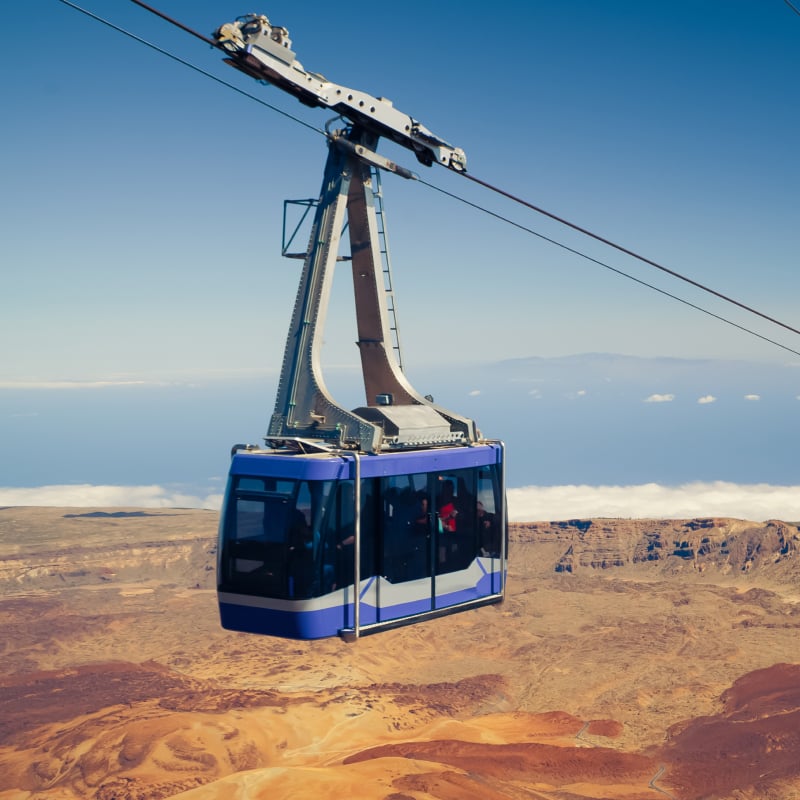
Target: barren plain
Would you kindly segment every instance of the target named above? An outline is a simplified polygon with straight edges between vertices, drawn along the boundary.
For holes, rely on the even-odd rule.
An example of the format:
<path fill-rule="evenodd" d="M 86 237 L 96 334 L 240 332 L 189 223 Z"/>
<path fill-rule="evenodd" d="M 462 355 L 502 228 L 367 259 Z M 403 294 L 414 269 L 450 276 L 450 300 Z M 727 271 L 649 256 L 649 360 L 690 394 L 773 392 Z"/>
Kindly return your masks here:
<path fill-rule="evenodd" d="M 712 519 L 675 521 L 585 520 L 512 526 L 508 594 L 505 603 L 378 634 L 348 645 L 338 639 L 298 642 L 226 632 L 219 627 L 214 588 L 216 513 L 186 510 L 0 508 L 0 800 L 145 800 L 180 796 L 183 800 L 352 797 L 381 800 L 483 800 L 694 799 L 789 800 L 800 798 L 800 533 L 796 523 Z"/>

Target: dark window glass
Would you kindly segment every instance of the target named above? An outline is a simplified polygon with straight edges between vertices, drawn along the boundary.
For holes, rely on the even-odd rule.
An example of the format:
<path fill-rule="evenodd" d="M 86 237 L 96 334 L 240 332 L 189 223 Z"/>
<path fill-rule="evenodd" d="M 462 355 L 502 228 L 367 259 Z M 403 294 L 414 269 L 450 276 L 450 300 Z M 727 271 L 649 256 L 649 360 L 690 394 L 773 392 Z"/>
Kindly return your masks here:
<path fill-rule="evenodd" d="M 437 519 L 437 532 L 438 538 L 436 570 L 438 574 L 465 569 L 478 554 L 476 526 L 476 502 L 477 482 L 475 469 L 464 469 L 438 473 L 435 482 L 435 507 Z"/>
<path fill-rule="evenodd" d="M 247 476 L 233 479 L 221 528 L 219 589 L 229 592 L 290 599 L 318 596 L 351 585 L 354 579 L 354 489 L 352 481 L 302 481 Z M 496 466 L 433 472 L 362 480 L 361 495 L 361 579 L 379 574 L 396 583 L 464 569 L 478 556 L 499 557 L 501 543 L 499 473 Z"/>
<path fill-rule="evenodd" d="M 322 594 L 353 584 L 355 571 L 355 506 L 353 481 L 340 481 L 328 504 L 328 511 L 321 537 L 322 583 Z M 374 545 L 376 534 L 374 503 L 374 479 L 368 479 L 361 482 L 360 550 L 361 554 L 360 576 L 362 580 L 375 574 L 374 557 Z"/>
<path fill-rule="evenodd" d="M 485 557 L 500 557 L 501 549 L 501 516 L 499 512 L 501 505 L 499 494 L 500 488 L 497 468 L 493 466 L 482 468 L 478 471 L 478 496 L 476 510 L 476 523 L 478 534 L 478 545 L 480 554 Z"/>
<path fill-rule="evenodd" d="M 231 497 L 226 508 L 222 532 L 220 590 L 275 598 L 298 598 L 309 597 L 320 591 L 319 549 L 317 531 L 325 516 L 326 504 L 332 482 L 300 482 L 283 479 L 241 477 L 234 480 Z"/>
<path fill-rule="evenodd" d="M 409 475 L 393 476 L 381 479 L 381 491 L 382 507 L 381 511 L 383 539 L 382 556 L 382 574 L 393 583 L 430 576 L 430 547 L 431 525 L 430 498 L 427 473 Z"/>

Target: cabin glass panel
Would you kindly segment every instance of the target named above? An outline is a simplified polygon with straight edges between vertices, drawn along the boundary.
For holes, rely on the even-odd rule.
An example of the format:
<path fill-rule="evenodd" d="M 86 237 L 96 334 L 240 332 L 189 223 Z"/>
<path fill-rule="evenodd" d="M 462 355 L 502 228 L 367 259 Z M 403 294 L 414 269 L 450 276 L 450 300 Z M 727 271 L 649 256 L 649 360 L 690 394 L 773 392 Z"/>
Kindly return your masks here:
<path fill-rule="evenodd" d="M 327 512 L 321 527 L 319 558 L 321 565 L 320 594 L 325 594 L 353 584 L 355 569 L 355 511 L 354 480 L 338 481 L 327 505 Z M 375 554 L 376 550 L 375 543 L 379 528 L 375 518 L 375 479 L 361 480 L 360 549 L 361 558 L 360 569 L 361 579 L 376 575 Z"/>
<path fill-rule="evenodd" d="M 409 474 L 381 478 L 382 520 L 382 566 L 381 573 L 391 584 L 429 577 L 431 573 L 431 561 L 430 546 L 431 536 L 430 497 L 427 473 Z"/>
<path fill-rule="evenodd" d="M 318 569 L 318 538 L 315 534 L 325 516 L 333 481 L 304 481 L 249 476 L 233 478 L 221 531 L 220 591 L 288 599 L 308 598 L 318 593 L 321 576 Z"/>
<path fill-rule="evenodd" d="M 436 495 L 435 502 L 438 540 L 436 573 L 441 574 L 462 570 L 472 562 L 478 553 L 476 533 L 476 471 L 472 469 L 461 469 L 438 474 L 434 483 Z"/>
<path fill-rule="evenodd" d="M 361 478 L 359 509 L 361 595 L 367 620 L 392 620 L 462 604 L 501 590 L 500 573 L 502 501 L 499 463 Z M 292 602 L 340 595 L 343 608 L 342 626 L 349 620 L 355 574 L 356 511 L 353 479 L 306 479 L 232 475 L 220 530 L 219 591 Z"/>
<path fill-rule="evenodd" d="M 500 489 L 496 467 L 485 467 L 477 471 L 477 483 L 476 524 L 479 554 L 484 557 L 501 558 L 501 517 L 499 510 L 501 506 Z"/>
<path fill-rule="evenodd" d="M 453 470 L 437 474 L 434 481 L 436 518 L 436 573 L 434 581 L 434 602 L 437 609 L 456 605 L 470 600 L 479 599 L 487 590 L 479 588 L 481 574 L 487 569 L 493 577 L 496 569 L 494 559 L 499 559 L 501 551 L 499 534 L 500 524 L 498 512 L 501 507 L 499 473 L 495 465 L 485 467 Z M 492 577 L 488 592 L 500 591 L 499 581 Z M 477 558 L 492 560 L 482 567 L 478 566 Z"/>

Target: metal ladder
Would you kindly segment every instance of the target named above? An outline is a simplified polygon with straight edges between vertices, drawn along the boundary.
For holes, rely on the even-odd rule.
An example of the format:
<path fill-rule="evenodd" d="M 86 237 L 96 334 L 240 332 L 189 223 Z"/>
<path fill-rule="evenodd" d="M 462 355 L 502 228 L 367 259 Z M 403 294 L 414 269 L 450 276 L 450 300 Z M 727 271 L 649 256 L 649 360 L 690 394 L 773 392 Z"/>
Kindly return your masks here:
<path fill-rule="evenodd" d="M 375 209 L 384 283 L 386 306 L 389 316 L 389 325 L 392 337 L 392 346 L 399 368 L 403 370 L 399 330 L 397 319 L 392 280 L 391 262 L 389 251 L 385 212 L 383 207 L 380 171 L 377 167 L 372 167 L 371 171 L 375 204 Z"/>
<path fill-rule="evenodd" d="M 383 207 L 380 171 L 377 167 L 372 167 L 371 171 L 377 228 L 382 265 L 386 306 L 389 316 L 389 323 L 392 339 L 392 348 L 400 370 L 403 371 L 402 355 L 393 288 L 391 263 L 386 225 L 386 215 Z M 283 214 L 282 255 L 287 258 L 304 259 L 307 252 L 288 252 L 310 213 L 315 210 L 319 202 L 315 199 L 303 199 L 301 200 L 285 200 Z M 301 217 L 293 229 L 289 232 L 288 210 L 289 206 L 297 206 L 303 209 Z"/>

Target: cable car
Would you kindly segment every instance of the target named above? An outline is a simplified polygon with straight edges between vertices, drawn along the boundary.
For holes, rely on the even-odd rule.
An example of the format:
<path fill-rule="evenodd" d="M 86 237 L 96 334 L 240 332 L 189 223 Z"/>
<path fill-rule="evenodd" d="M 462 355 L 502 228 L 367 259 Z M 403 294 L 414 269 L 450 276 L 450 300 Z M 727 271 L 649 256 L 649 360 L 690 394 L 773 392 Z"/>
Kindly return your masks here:
<path fill-rule="evenodd" d="M 487 443 L 468 447 L 401 452 L 373 456 L 343 451 L 305 452 L 283 448 L 264 450 L 237 450 L 232 459 L 229 485 L 222 517 L 219 558 L 219 603 L 222 625 L 229 629 L 303 639 L 340 635 L 349 637 L 503 599 L 504 571 L 502 444 Z"/>
<path fill-rule="evenodd" d="M 306 73 L 294 59 L 286 29 L 273 27 L 265 16 L 249 15 L 218 29 L 215 35 L 234 67 L 296 94 L 305 104 L 330 106 L 346 117 L 344 129 L 328 132 L 329 152 L 306 253 L 285 349 L 276 402 L 264 446 L 234 445 L 221 519 L 218 554 L 218 599 L 222 625 L 227 629 L 301 639 L 335 636 L 353 640 L 364 634 L 502 600 L 505 592 L 507 537 L 503 443 L 483 438 L 472 420 L 441 407 L 412 388 L 401 365 L 379 169 L 412 179 L 416 176 L 374 151 L 381 135 L 411 149 L 423 164 L 439 163 L 461 172 L 466 168 L 465 155 L 392 106 L 390 102 L 329 83 L 314 73 Z M 322 333 L 336 262 L 350 262 L 366 405 L 350 411 L 340 406 L 325 387 L 321 364 Z M 343 233 L 348 231 L 349 255 L 340 255 Z"/>

